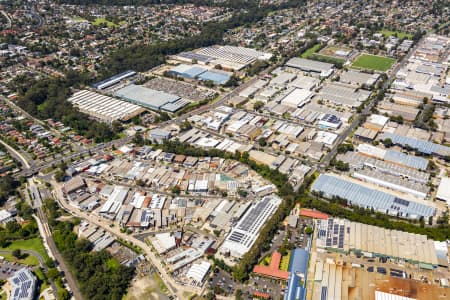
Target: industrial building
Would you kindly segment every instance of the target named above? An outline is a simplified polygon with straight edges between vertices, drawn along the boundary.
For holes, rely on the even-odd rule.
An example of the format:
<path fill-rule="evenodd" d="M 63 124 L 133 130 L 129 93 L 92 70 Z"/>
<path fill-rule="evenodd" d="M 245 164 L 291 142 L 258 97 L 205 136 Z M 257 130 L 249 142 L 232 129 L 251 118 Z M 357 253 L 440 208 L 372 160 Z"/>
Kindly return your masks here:
<path fill-rule="evenodd" d="M 390 139 L 395 144 L 404 147 L 412 148 L 413 149 L 424 154 L 430 155 L 434 154 L 443 157 L 450 156 L 450 147 L 445 146 L 427 141 L 405 136 L 395 134 L 386 132 L 380 136 L 380 140 Z"/>
<path fill-rule="evenodd" d="M 170 112 L 172 113 L 177 111 L 190 103 L 189 101 L 181 98 L 181 97 L 141 86 L 132 84 L 121 89 L 116 92 L 116 96 L 117 96 L 128 102 L 154 110 L 160 110 Z"/>
<path fill-rule="evenodd" d="M 369 98 L 370 92 L 360 89 L 358 90 L 354 87 L 337 83 L 328 83 L 321 89 L 320 93 L 320 97 L 324 100 L 332 103 L 339 106 L 345 106 L 354 108 L 358 106 Z"/>
<path fill-rule="evenodd" d="M 428 160 L 424 158 L 410 155 L 400 152 L 392 150 L 387 150 L 373 146 L 369 144 L 360 144 L 357 148 L 358 152 L 365 155 L 397 164 L 411 168 L 426 171 L 428 164 Z"/>
<path fill-rule="evenodd" d="M 364 86 L 369 87 L 376 83 L 380 76 L 381 75 L 376 73 L 372 74 L 366 73 L 360 71 L 354 70 L 350 70 L 346 72 L 342 72 L 340 75 L 340 82 L 351 84 L 357 86 Z"/>
<path fill-rule="evenodd" d="M 193 263 L 189 270 L 187 271 L 186 276 L 188 278 L 194 281 L 194 285 L 202 284 L 211 267 L 210 263 L 206 261 L 203 261 L 199 263 Z"/>
<path fill-rule="evenodd" d="M 291 107 L 296 108 L 300 108 L 302 107 L 309 102 L 310 102 L 314 94 L 310 91 L 306 89 L 302 89 L 296 88 L 289 93 L 284 97 L 281 100 L 281 104 Z"/>
<path fill-rule="evenodd" d="M 289 266 L 289 276 L 288 280 L 287 291 L 284 296 L 284 300 L 304 300 L 306 297 L 306 286 L 308 267 L 309 257 L 309 253 L 306 249 L 298 248 L 293 250 Z"/>
<path fill-rule="evenodd" d="M 12 300 L 32 300 L 35 298 L 36 286 L 36 279 L 35 277 L 28 268 L 22 268 L 14 273 L 14 275 L 8 279 L 11 286 L 11 291 L 9 299 Z"/>
<path fill-rule="evenodd" d="M 92 85 L 95 89 L 97 89 L 101 90 L 112 86 L 127 78 L 134 76 L 138 73 L 132 70 L 129 70 L 111 77 L 99 82 Z"/>
<path fill-rule="evenodd" d="M 413 219 L 419 219 L 421 216 L 427 218 L 435 215 L 435 208 L 420 203 L 399 198 L 393 195 L 358 184 L 349 180 L 337 177 L 330 174 L 321 174 L 313 184 L 312 191 L 316 192 L 327 198 L 339 197 L 346 200 L 349 205 L 355 205 L 366 208 L 372 208 L 377 211 L 390 215 Z"/>
<path fill-rule="evenodd" d="M 82 90 L 73 94 L 68 100 L 71 103 L 82 112 L 102 122 L 111 123 L 116 120 L 128 120 L 137 115 L 142 114 L 143 109 L 137 105 L 123 101 L 107 96 L 86 90 Z"/>
<path fill-rule="evenodd" d="M 217 85 L 222 85 L 226 83 L 231 77 L 232 73 L 219 70 L 211 69 L 211 70 L 198 65 L 193 65 L 181 64 L 169 70 L 169 74 L 175 75 L 181 77 L 189 79 L 197 79 L 203 81 L 211 81 Z"/>
<path fill-rule="evenodd" d="M 220 251 L 223 253 L 228 253 L 236 258 L 240 258 L 250 249 L 257 238 L 260 230 L 264 224 L 273 214 L 281 203 L 281 199 L 277 196 L 271 195 L 265 197 L 258 201 L 255 201 L 231 231 L 222 245 Z"/>
<path fill-rule="evenodd" d="M 438 200 L 445 201 L 447 204 L 447 206 L 450 206 L 450 178 L 448 177 L 442 177 L 441 182 L 440 182 L 436 196 L 437 201 Z"/>
<path fill-rule="evenodd" d="M 334 65 L 332 64 L 317 61 L 306 59 L 296 57 L 291 59 L 286 63 L 286 66 L 291 68 L 298 69 L 305 72 L 310 73 L 315 73 L 319 75 L 321 77 L 326 78 L 330 76 L 333 72 L 334 70 Z"/>
<path fill-rule="evenodd" d="M 345 219 L 330 218 L 327 220 L 316 220 L 317 241 L 316 244 L 318 248 L 333 250 L 345 253 L 347 254 L 351 252 L 369 257 L 389 257 L 393 259 L 404 260 L 414 264 L 419 264 L 424 268 L 432 268 L 438 264 L 435 246 L 433 240 L 428 239 L 426 235 L 415 234 L 401 231 L 387 229 L 383 228 L 350 221 Z"/>
<path fill-rule="evenodd" d="M 358 152 L 347 152 L 344 154 L 338 154 L 337 159 L 344 162 L 349 164 L 351 168 L 360 169 L 365 167 L 377 170 L 381 172 L 399 177 L 405 178 L 419 183 L 426 184 L 430 178 L 430 174 L 426 172 L 411 168 L 400 165 L 395 162 L 390 162 L 381 160 L 371 157 L 362 154 Z"/>

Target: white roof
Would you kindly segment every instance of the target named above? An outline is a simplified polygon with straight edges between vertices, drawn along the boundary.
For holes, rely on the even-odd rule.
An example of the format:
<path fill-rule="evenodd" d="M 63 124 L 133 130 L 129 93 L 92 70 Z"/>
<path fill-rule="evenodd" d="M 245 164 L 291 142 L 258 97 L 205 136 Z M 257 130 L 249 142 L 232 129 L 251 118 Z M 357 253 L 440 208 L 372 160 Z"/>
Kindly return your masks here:
<path fill-rule="evenodd" d="M 447 202 L 447 205 L 450 205 L 450 178 L 448 177 L 443 177 L 441 180 L 436 196 L 437 199 L 443 200 Z"/>
<path fill-rule="evenodd" d="M 293 107 L 300 107 L 306 104 L 311 98 L 311 96 L 314 94 L 310 91 L 305 89 L 300 89 L 296 88 L 281 100 L 282 104 Z"/>
<path fill-rule="evenodd" d="M 375 300 L 416 300 L 415 298 L 411 298 L 387 293 L 379 291 L 375 291 Z"/>
<path fill-rule="evenodd" d="M 175 237 L 169 232 L 165 232 L 167 233 L 163 233 L 155 235 L 155 239 L 151 240 L 153 245 L 158 253 L 163 253 L 175 247 L 176 246 Z"/>
<path fill-rule="evenodd" d="M 199 263 L 194 263 L 188 271 L 186 275 L 189 278 L 193 279 L 198 282 L 202 282 L 205 277 L 210 269 L 211 265 L 208 261 L 203 261 Z"/>
<path fill-rule="evenodd" d="M 381 159 L 383 159 L 386 153 L 387 152 L 383 149 L 367 144 L 359 144 L 357 148 L 358 152 Z"/>
<path fill-rule="evenodd" d="M 337 137 L 337 135 L 333 133 L 324 131 L 319 131 L 315 139 L 316 142 L 323 143 L 327 145 L 332 145 L 336 139 Z"/>
<path fill-rule="evenodd" d="M 385 116 L 381 115 L 373 114 L 369 117 L 369 121 L 370 123 L 378 125 L 383 126 L 389 121 L 389 118 Z"/>
<path fill-rule="evenodd" d="M 4 210 L 0 210 L 0 222 L 7 219 L 11 217 L 11 213 L 6 210 L 2 209 Z"/>

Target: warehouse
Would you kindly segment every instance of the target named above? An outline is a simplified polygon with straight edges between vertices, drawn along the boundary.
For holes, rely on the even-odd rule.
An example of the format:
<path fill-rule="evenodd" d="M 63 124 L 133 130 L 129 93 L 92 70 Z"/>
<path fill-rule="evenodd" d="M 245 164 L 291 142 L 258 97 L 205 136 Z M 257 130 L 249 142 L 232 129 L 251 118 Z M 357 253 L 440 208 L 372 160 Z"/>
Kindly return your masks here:
<path fill-rule="evenodd" d="M 291 68 L 298 69 L 299 69 L 305 72 L 312 73 L 317 73 L 322 77 L 326 78 L 328 77 L 333 73 L 334 69 L 334 65 L 332 64 L 306 59 L 296 57 L 291 59 L 286 63 L 286 66 Z"/>
<path fill-rule="evenodd" d="M 447 206 L 450 206 L 450 178 L 448 177 L 442 177 L 441 182 L 440 182 L 436 196 L 437 201 L 438 200 L 445 201 L 447 204 Z"/>
<path fill-rule="evenodd" d="M 203 262 L 191 264 L 192 265 L 186 274 L 186 277 L 194 281 L 194 285 L 196 285 L 201 284 L 204 280 L 210 269 L 211 265 L 210 263 L 206 261 L 201 261 Z"/>
<path fill-rule="evenodd" d="M 364 73 L 360 71 L 352 70 L 350 70 L 346 72 L 342 72 L 340 76 L 340 82 L 346 83 L 358 86 L 364 86 L 369 87 L 376 83 L 380 76 L 381 75 L 376 73 L 372 74 Z"/>
<path fill-rule="evenodd" d="M 365 155 L 376 158 L 380 159 L 400 165 L 420 170 L 426 170 L 428 165 L 428 160 L 424 158 L 410 155 L 400 152 L 392 150 L 387 150 L 376 147 L 369 144 L 360 144 L 357 148 L 358 152 Z"/>
<path fill-rule="evenodd" d="M 330 174 L 321 174 L 312 186 L 312 191 L 322 194 L 325 198 L 339 197 L 346 200 L 349 205 L 355 205 L 366 208 L 372 208 L 380 212 L 390 215 L 413 219 L 419 219 L 421 216 L 427 218 L 435 215 L 435 209 L 429 206 L 399 198 L 393 195 L 373 189 L 364 186 L 342 178 L 339 178 Z"/>
<path fill-rule="evenodd" d="M 208 57 L 212 59 L 207 62 L 212 65 L 221 65 L 225 69 L 233 70 L 237 71 L 242 69 L 249 65 L 257 60 L 267 60 L 271 58 L 273 54 L 269 53 L 263 52 L 248 48 L 231 46 L 214 46 L 210 47 L 203 48 L 196 52 L 197 55 L 201 55 L 203 57 Z"/>
<path fill-rule="evenodd" d="M 101 90 L 109 87 L 116 84 L 125 79 L 133 76 L 137 74 L 136 72 L 132 70 L 129 70 L 99 82 L 92 85 L 95 89 L 97 89 Z"/>
<path fill-rule="evenodd" d="M 352 176 L 363 181 L 375 184 L 384 187 L 397 191 L 412 195 L 416 197 L 421 199 L 425 199 L 430 189 L 426 184 L 422 184 L 417 182 L 408 180 L 408 179 L 384 173 L 380 171 L 368 169 L 361 169 L 363 170 L 358 170 L 352 173 Z"/>
<path fill-rule="evenodd" d="M 175 112 L 180 109 L 189 104 L 189 101 L 182 99 L 178 96 L 155 90 L 151 89 L 141 86 L 132 84 L 121 89 L 116 92 L 116 96 L 134 104 L 148 108 L 154 110 L 161 110 L 169 112 Z"/>
<path fill-rule="evenodd" d="M 343 106 L 351 107 L 353 108 L 359 106 L 363 102 L 367 100 L 370 94 L 370 91 L 361 90 L 357 90 L 353 87 L 345 85 L 334 83 L 329 83 L 324 86 L 320 92 L 320 95 L 323 100 L 330 102 L 336 105 Z"/>
<path fill-rule="evenodd" d="M 231 77 L 232 74 L 228 72 L 217 70 L 208 70 L 208 71 L 201 73 L 198 77 L 199 80 L 206 81 L 211 81 L 215 84 L 218 85 L 222 85 L 228 82 Z"/>
<path fill-rule="evenodd" d="M 434 241 L 429 239 L 424 235 L 416 234 L 383 228 L 349 221 L 345 219 L 330 218 L 327 220 L 317 220 L 316 223 L 318 235 L 316 244 L 318 248 L 336 250 L 347 254 L 351 252 L 356 253 L 361 253 L 367 256 L 388 257 L 395 259 L 404 260 L 414 264 L 424 264 L 436 267 L 438 263 Z"/>
<path fill-rule="evenodd" d="M 288 84 L 289 87 L 293 87 L 297 88 L 304 89 L 311 91 L 317 87 L 319 83 L 319 80 L 316 78 L 308 76 L 300 75 L 298 75 L 296 79 Z"/>
<path fill-rule="evenodd" d="M 237 258 L 240 258 L 250 249 L 257 238 L 260 230 L 264 224 L 273 214 L 281 203 L 281 199 L 278 196 L 273 195 L 265 197 L 259 201 L 255 201 L 245 214 L 231 231 L 220 248 L 221 253 L 228 253 Z"/>
<path fill-rule="evenodd" d="M 321 129 L 331 129 L 336 130 L 340 127 L 342 123 L 340 119 L 336 116 L 332 114 L 324 114 L 320 119 L 318 122 L 318 127 Z"/>
<path fill-rule="evenodd" d="M 128 120 L 135 116 L 140 114 L 143 110 L 142 108 L 134 104 L 129 103 L 107 96 L 86 90 L 82 90 L 73 94 L 68 100 L 70 102 L 82 112 L 102 122 L 111 123 L 116 120 Z"/>
<path fill-rule="evenodd" d="M 287 291 L 284 296 L 284 300 L 302 300 L 306 298 L 306 287 L 308 268 L 309 257 L 309 253 L 306 249 L 298 248 L 293 250 L 289 266 L 289 276 L 288 280 Z"/>
<path fill-rule="evenodd" d="M 294 90 L 281 99 L 281 104 L 291 107 L 295 108 L 299 108 L 304 106 L 306 104 L 311 101 L 313 94 L 311 91 L 305 89 L 301 89 L 295 88 Z"/>
<path fill-rule="evenodd" d="M 429 173 L 396 164 L 395 162 L 389 162 L 381 160 L 376 159 L 356 152 L 348 152 L 344 154 L 338 154 L 337 159 L 344 162 L 349 164 L 352 168 L 359 169 L 366 167 L 377 170 L 384 173 L 396 176 L 400 176 L 419 183 L 426 184 L 430 177 Z"/>
<path fill-rule="evenodd" d="M 196 65 L 191 65 L 181 64 L 169 70 L 169 74 L 178 76 L 191 79 L 197 78 L 199 75 L 207 71 L 208 70 L 204 68 Z"/>
<path fill-rule="evenodd" d="M 405 147 L 411 148 L 419 152 L 430 155 L 432 154 L 437 155 L 443 157 L 450 156 L 450 147 L 445 146 L 427 141 L 400 135 L 384 132 L 380 138 L 381 140 L 390 139 L 395 144 L 400 146 Z"/>

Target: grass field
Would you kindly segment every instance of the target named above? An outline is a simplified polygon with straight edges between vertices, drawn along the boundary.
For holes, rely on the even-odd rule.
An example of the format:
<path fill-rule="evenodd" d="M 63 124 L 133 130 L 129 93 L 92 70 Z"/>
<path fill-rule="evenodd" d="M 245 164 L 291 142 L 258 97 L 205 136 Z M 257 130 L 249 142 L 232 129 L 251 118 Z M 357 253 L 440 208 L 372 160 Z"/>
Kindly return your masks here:
<path fill-rule="evenodd" d="M 389 37 L 396 34 L 398 38 L 402 39 L 404 38 L 408 39 L 412 39 L 413 35 L 408 33 L 396 31 L 384 30 L 380 31 L 385 37 Z"/>
<path fill-rule="evenodd" d="M 7 300 L 7 295 L 5 291 L 1 289 L 0 290 L 0 300 Z"/>
<path fill-rule="evenodd" d="M 4 259 L 10 262 L 14 262 L 29 266 L 37 266 L 39 265 L 39 261 L 36 257 L 32 255 L 24 254 L 24 258 L 20 259 L 18 259 L 11 254 L 2 253 L 4 254 L 0 254 L 0 255 L 4 257 Z"/>
<path fill-rule="evenodd" d="M 46 251 L 40 238 L 31 238 L 33 239 L 21 240 L 15 241 L 12 243 L 7 247 L 1 249 L 9 250 L 13 250 L 17 249 L 24 250 L 33 250 L 39 253 L 45 260 L 49 258 L 49 257 Z"/>
<path fill-rule="evenodd" d="M 287 271 L 288 271 L 290 259 L 292 251 L 288 251 L 288 254 L 282 257 L 280 264 L 280 270 Z"/>
<path fill-rule="evenodd" d="M 111 28 L 114 27 L 118 27 L 124 23 L 124 22 L 117 24 L 113 22 L 106 20 L 106 18 L 97 18 L 91 23 L 95 26 L 103 26 L 101 25 L 106 24 L 106 26 Z"/>
<path fill-rule="evenodd" d="M 389 69 L 394 63 L 395 59 L 390 58 L 386 57 L 367 54 L 362 54 L 353 62 L 352 67 L 357 68 L 368 69 L 372 70 L 385 71 Z"/>
<path fill-rule="evenodd" d="M 315 44 L 315 45 L 311 47 L 301 54 L 301 58 L 308 58 L 310 57 L 319 50 L 320 50 L 321 45 L 319 44 Z"/>

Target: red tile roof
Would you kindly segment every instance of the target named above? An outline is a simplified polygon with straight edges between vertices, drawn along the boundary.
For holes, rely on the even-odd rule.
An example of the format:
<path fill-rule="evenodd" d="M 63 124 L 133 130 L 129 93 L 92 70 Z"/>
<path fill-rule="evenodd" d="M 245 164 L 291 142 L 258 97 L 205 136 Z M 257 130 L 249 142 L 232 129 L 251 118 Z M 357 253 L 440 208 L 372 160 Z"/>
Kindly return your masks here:
<path fill-rule="evenodd" d="M 282 257 L 280 253 L 278 252 L 274 252 L 271 258 L 271 262 L 269 266 L 265 266 L 257 265 L 253 268 L 253 272 L 263 276 L 266 276 L 284 280 L 288 280 L 289 272 L 285 271 L 279 269 L 280 262 Z"/>
<path fill-rule="evenodd" d="M 320 219 L 324 219 L 324 220 L 328 219 L 328 215 L 319 211 L 308 209 L 301 209 L 300 214 L 300 216 L 311 217 L 309 218 Z"/>

